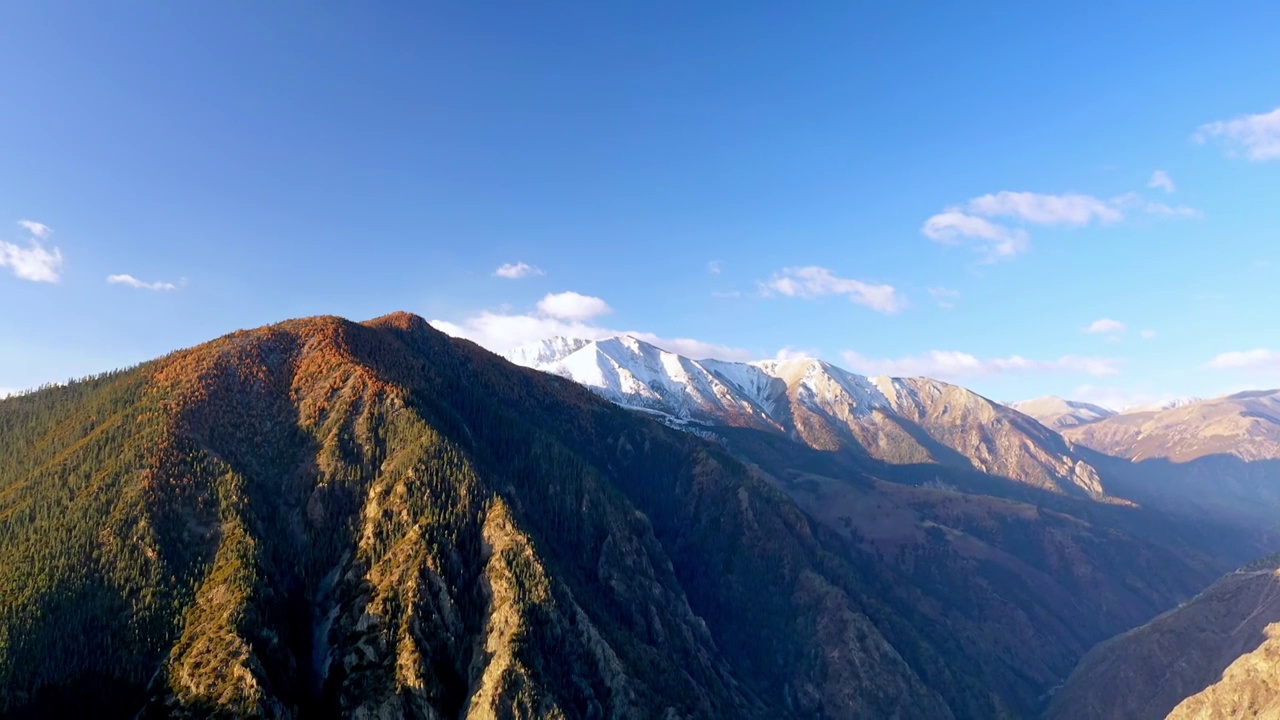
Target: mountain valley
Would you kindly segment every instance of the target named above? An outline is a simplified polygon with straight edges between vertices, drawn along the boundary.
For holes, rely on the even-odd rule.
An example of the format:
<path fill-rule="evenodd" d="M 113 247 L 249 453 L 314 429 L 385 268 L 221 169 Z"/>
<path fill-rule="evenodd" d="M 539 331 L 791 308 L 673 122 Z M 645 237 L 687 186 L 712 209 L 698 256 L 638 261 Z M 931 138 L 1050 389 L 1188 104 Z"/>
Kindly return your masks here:
<path fill-rule="evenodd" d="M 1050 397 L 1002 407 L 961 388 L 926 379 L 865 378 L 813 359 L 749 364 L 691 360 L 662 351 L 630 337 L 593 342 L 552 342 L 561 352 L 516 351 L 509 358 L 573 379 L 612 401 L 659 414 L 667 423 L 714 439 L 748 462 L 767 469 L 773 482 L 814 518 L 855 541 L 925 587 L 946 587 L 951 624 L 1002 648 L 1022 672 L 1041 672 L 1041 687 L 1051 689 L 1056 669 L 1074 663 L 1085 650 L 1144 613 L 1115 618 L 1115 607 L 1152 607 L 1150 603 L 1108 595 L 1110 581 L 1133 572 L 1120 566 L 1144 565 L 1143 584 L 1170 559 L 1151 557 L 1137 564 L 1119 540 L 1126 535 L 1155 540 L 1156 547 L 1175 547 L 1181 563 L 1208 548 L 1218 563 L 1255 557 L 1280 544 L 1275 522 L 1280 484 L 1280 415 L 1273 406 L 1277 393 L 1261 392 L 1120 411 Z M 1160 688 L 1161 681 L 1103 669 L 1113 685 L 1100 684 L 1083 665 L 1054 706 L 1055 717 L 1138 717 L 1151 706 L 1115 702 L 1135 680 Z M 1111 695 L 1084 699 L 1077 688 L 1114 688 Z M 1126 560 L 1111 563 L 1085 548 L 1108 548 Z M 1053 548 L 1071 548 L 1074 563 L 1052 558 Z M 1177 633 L 1166 633 L 1163 650 L 1170 653 Z M 956 588 L 982 601 L 957 601 Z M 1053 638 L 1042 646 L 1030 640 L 1038 634 Z M 1106 527 L 1107 536 L 1088 538 Z M 1229 648 L 1218 656 L 1234 659 Z"/>

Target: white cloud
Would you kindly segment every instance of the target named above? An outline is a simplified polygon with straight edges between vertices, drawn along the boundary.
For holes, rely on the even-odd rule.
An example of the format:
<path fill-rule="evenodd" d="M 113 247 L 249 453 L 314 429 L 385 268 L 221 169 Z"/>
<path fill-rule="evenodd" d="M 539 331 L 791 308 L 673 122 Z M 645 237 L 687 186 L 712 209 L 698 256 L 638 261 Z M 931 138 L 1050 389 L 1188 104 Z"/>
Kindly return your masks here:
<path fill-rule="evenodd" d="M 1254 350 L 1220 353 L 1202 366 L 1207 369 L 1224 370 L 1265 370 L 1280 369 L 1280 351 L 1259 348 Z"/>
<path fill-rule="evenodd" d="M 1124 332 L 1128 327 L 1122 322 L 1108 318 L 1100 318 L 1081 330 L 1086 333 L 1093 334 L 1116 335 Z"/>
<path fill-rule="evenodd" d="M 892 286 L 885 284 L 875 284 L 834 276 L 829 269 L 815 266 L 785 268 L 761 286 L 766 294 L 778 293 L 785 296 L 810 299 L 830 295 L 844 295 L 853 303 L 867 306 L 882 313 L 893 314 L 905 307 L 905 301 Z"/>
<path fill-rule="evenodd" d="M 1158 404 L 1181 398 L 1169 393 L 1159 393 L 1107 386 L 1101 386 L 1086 384 L 1075 388 L 1071 394 L 1071 399 L 1094 404 L 1117 411 L 1122 411 L 1131 408 Z"/>
<path fill-rule="evenodd" d="M 506 306 L 499 312 L 481 311 L 457 323 L 444 320 L 430 320 L 433 326 L 450 335 L 471 340 L 492 351 L 501 353 L 516 347 L 557 336 L 594 340 L 622 335 L 629 335 L 676 353 L 697 359 L 712 358 L 740 361 L 754 359 L 753 354 L 743 349 L 681 337 L 669 338 L 642 331 L 613 329 L 592 323 L 592 319 L 612 312 L 612 308 L 602 299 L 570 291 L 545 296 L 537 305 L 534 313 L 514 313 Z"/>
<path fill-rule="evenodd" d="M 584 321 L 592 318 L 611 313 L 612 309 L 605 301 L 597 297 L 584 295 L 571 291 L 549 294 L 537 303 L 537 308 L 540 313 L 547 317 L 570 321 Z"/>
<path fill-rule="evenodd" d="M 1108 358 L 1067 355 L 1054 360 L 1035 360 L 1016 355 L 1000 358 L 982 359 L 966 352 L 933 350 L 919 355 L 896 358 L 870 358 L 854 351 L 843 352 L 842 358 L 851 370 L 868 375 L 924 376 L 947 380 L 996 375 L 1014 372 L 1052 372 L 1079 373 L 1098 376 L 1119 374 L 1118 361 Z"/>
<path fill-rule="evenodd" d="M 0 400 L 11 395 L 15 394 L 19 391 L 12 388 L 0 387 Z"/>
<path fill-rule="evenodd" d="M 1140 334 L 1142 338 L 1147 340 L 1154 339 L 1157 335 L 1156 331 L 1148 329 L 1146 330 L 1142 330 Z"/>
<path fill-rule="evenodd" d="M 1227 144 L 1231 153 L 1242 151 L 1252 161 L 1263 161 L 1280 159 L 1280 107 L 1266 113 L 1241 116 L 1231 120 L 1211 122 L 1201 126 L 1192 137 L 1196 143 L 1203 143 L 1211 139 L 1221 139 Z"/>
<path fill-rule="evenodd" d="M 810 349 L 796 348 L 789 345 L 778 350 L 775 354 L 773 360 L 782 361 L 811 358 L 817 357 L 819 353 Z"/>
<path fill-rule="evenodd" d="M 723 262 L 719 260 L 714 260 L 707 263 L 706 267 L 708 274 L 718 275 L 721 273 L 723 266 Z"/>
<path fill-rule="evenodd" d="M 623 335 L 630 335 L 673 352 L 693 358 L 715 358 L 727 360 L 742 361 L 754 359 L 753 354 L 743 349 L 686 338 L 667 338 L 646 332 L 613 329 L 579 321 L 567 320 L 543 315 L 498 313 L 483 311 L 458 323 L 433 319 L 430 324 L 447 334 L 472 340 L 494 352 L 503 352 L 519 346 L 555 336 L 561 336 L 593 340 Z"/>
<path fill-rule="evenodd" d="M 162 281 L 146 282 L 140 280 L 129 274 L 114 274 L 107 276 L 106 281 L 109 284 L 119 284 L 138 289 L 144 289 L 154 291 L 172 291 L 178 287 L 174 283 Z"/>
<path fill-rule="evenodd" d="M 1203 214 L 1197 209 L 1184 206 L 1173 206 L 1146 198 L 1138 193 L 1130 192 L 1116 197 L 1111 202 L 1118 208 L 1137 211 L 1150 215 L 1172 217 L 1199 217 Z"/>
<path fill-rule="evenodd" d="M 593 325 L 532 314 L 514 314 L 503 312 L 482 311 L 465 319 L 459 323 L 442 320 L 432 320 L 431 325 L 452 336 L 469 339 L 495 352 L 502 352 L 522 345 L 557 336 L 591 339 L 598 339 L 611 336 L 618 333 Z"/>
<path fill-rule="evenodd" d="M 1006 227 L 975 216 L 966 214 L 954 208 L 928 218 L 922 227 L 922 233 L 927 237 L 940 243 L 956 245 L 967 242 L 984 255 L 985 260 L 990 261 L 1011 257 L 1025 251 L 1028 246 L 1028 235 L 1024 230 Z"/>
<path fill-rule="evenodd" d="M 1111 224 L 1124 220 L 1126 210 L 1165 216 L 1198 216 L 1199 212 L 1191 208 L 1170 206 L 1147 200 L 1136 193 L 1129 193 L 1107 200 L 1085 194 L 1069 193 L 1059 195 L 1028 192 L 1003 191 L 976 197 L 962 205 L 950 207 L 928 218 L 921 228 L 922 234 L 937 242 L 955 245 L 964 244 L 981 253 L 986 263 L 1009 258 L 1026 251 L 1029 247 L 1029 235 L 1023 227 L 994 222 L 989 218 L 1000 218 L 1009 223 L 1039 226 L 1066 226 L 1081 227 L 1093 224 Z"/>
<path fill-rule="evenodd" d="M 25 219 L 17 221 L 17 224 L 27 230 L 31 235 L 37 239 L 45 239 L 52 234 L 52 229 L 45 224 Z"/>
<path fill-rule="evenodd" d="M 629 331 L 621 334 L 631 335 L 649 343 L 684 356 L 696 359 L 711 358 L 736 361 L 748 361 L 754 359 L 755 355 L 747 350 L 724 345 L 706 342 L 690 338 L 665 338 L 649 332 Z"/>
<path fill-rule="evenodd" d="M 500 266 L 494 271 L 493 276 L 508 279 L 518 279 L 530 276 L 538 276 L 545 275 L 544 271 L 538 267 L 527 264 L 523 262 L 507 263 Z"/>
<path fill-rule="evenodd" d="M 0 268 L 7 267 L 18 278 L 29 281 L 53 283 L 59 281 L 63 258 L 59 248 L 46 249 L 41 241 L 49 237 L 53 232 L 47 225 L 29 220 L 20 220 L 17 224 L 26 230 L 32 237 L 27 240 L 25 247 L 14 243 L 0 241 Z"/>
<path fill-rule="evenodd" d="M 930 296 L 934 298 L 940 308 L 947 309 L 952 309 L 955 305 L 955 301 L 959 299 L 961 295 L 959 291 L 943 287 L 932 287 L 927 290 Z"/>
<path fill-rule="evenodd" d="M 53 283 L 59 281 L 63 260 L 60 249 L 46 250 L 37 240 L 30 240 L 25 248 L 16 244 L 0 241 L 0 267 L 8 267 L 16 277 L 27 281 Z"/>
<path fill-rule="evenodd" d="M 985 217 L 1009 217 L 1038 225 L 1085 225 L 1095 220 L 1105 223 L 1123 220 L 1123 214 L 1107 202 L 1092 196 L 1072 193 L 1057 195 L 1028 192 L 1003 191 L 998 193 L 984 195 L 970 200 L 967 206 L 969 212 Z"/>
<path fill-rule="evenodd" d="M 1148 214 L 1154 215 L 1176 217 L 1184 217 L 1193 218 L 1202 216 L 1201 210 L 1185 206 L 1170 206 L 1166 204 L 1157 202 L 1146 202 L 1143 207 L 1144 211 Z"/>
<path fill-rule="evenodd" d="M 1176 192 L 1176 185 L 1167 172 L 1163 170 L 1155 170 L 1152 175 L 1146 187 L 1162 189 L 1168 193 L 1172 193 Z"/>

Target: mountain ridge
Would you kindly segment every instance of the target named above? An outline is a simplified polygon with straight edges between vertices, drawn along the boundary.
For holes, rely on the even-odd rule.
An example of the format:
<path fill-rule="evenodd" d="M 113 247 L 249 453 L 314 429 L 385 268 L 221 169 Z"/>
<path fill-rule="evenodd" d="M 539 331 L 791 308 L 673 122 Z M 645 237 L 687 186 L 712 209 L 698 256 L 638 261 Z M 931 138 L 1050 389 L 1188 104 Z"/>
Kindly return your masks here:
<path fill-rule="evenodd" d="M 1280 556 L 1273 555 L 1227 574 L 1190 600 L 1141 626 L 1101 644 L 1089 652 L 1055 696 L 1045 720 L 1101 720 L 1105 718 L 1196 718 L 1211 720 L 1244 717 L 1275 717 L 1280 710 L 1278 687 L 1280 666 Z"/>
<path fill-rule="evenodd" d="M 1098 421 L 1117 414 L 1117 411 L 1094 404 L 1071 400 L 1050 395 L 1023 401 L 1008 403 L 1009 406 L 1034 418 L 1048 427 L 1057 430 Z"/>
<path fill-rule="evenodd" d="M 963 388 L 927 378 L 865 377 L 814 358 L 737 363 L 718 360 L 692 360 L 628 336 L 585 342 L 551 341 L 561 352 L 548 362 L 530 360 L 551 354 L 520 348 L 506 354 L 507 359 L 574 380 L 615 403 L 665 414 L 675 426 L 700 425 L 746 427 L 799 437 L 809 446 L 830 451 L 854 451 L 896 463 L 929 462 L 970 467 L 988 473 L 1015 478 L 1059 492 L 1095 497 L 1107 495 L 1095 470 L 1077 456 L 1057 434 L 1024 415 Z M 958 432 L 954 420 L 960 415 L 969 419 L 966 431 Z"/>

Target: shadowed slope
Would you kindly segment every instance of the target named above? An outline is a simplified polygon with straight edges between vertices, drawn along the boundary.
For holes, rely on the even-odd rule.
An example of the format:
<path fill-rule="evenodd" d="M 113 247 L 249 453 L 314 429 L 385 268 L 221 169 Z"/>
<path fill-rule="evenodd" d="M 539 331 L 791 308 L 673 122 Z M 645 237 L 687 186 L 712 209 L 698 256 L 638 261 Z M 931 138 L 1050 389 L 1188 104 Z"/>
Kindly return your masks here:
<path fill-rule="evenodd" d="M 1227 575 L 1192 600 L 1141 627 L 1099 645 L 1086 656 L 1056 697 L 1046 717 L 1076 720 L 1117 719 L 1276 717 L 1280 702 L 1280 583 L 1275 556 Z"/>

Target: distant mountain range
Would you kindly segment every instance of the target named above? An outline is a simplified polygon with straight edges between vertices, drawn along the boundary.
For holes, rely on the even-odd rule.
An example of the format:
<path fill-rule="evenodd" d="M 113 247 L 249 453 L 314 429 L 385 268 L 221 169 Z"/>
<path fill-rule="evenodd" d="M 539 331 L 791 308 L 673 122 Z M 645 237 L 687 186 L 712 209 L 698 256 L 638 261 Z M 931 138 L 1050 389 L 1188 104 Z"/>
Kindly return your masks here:
<path fill-rule="evenodd" d="M 1164 458 L 1181 463 L 1213 455 L 1230 455 L 1246 461 L 1280 457 L 1280 390 L 1242 392 L 1224 397 L 1178 403 L 1160 410 L 1137 410 L 1104 418 L 1099 421 L 1070 428 L 1064 433 L 1072 440 L 1104 452 L 1138 461 L 1151 458 Z"/>
<path fill-rule="evenodd" d="M 1062 438 L 1033 419 L 958 386 L 924 378 L 864 377 L 815 358 L 745 363 L 691 359 L 661 349 L 631 336 L 589 342 L 555 338 L 506 353 L 511 361 L 574 380 L 614 403 L 656 414 L 673 426 L 705 430 L 716 427 L 752 428 L 793 438 L 816 450 L 850 452 L 897 465 L 932 464 L 970 469 L 1063 494 L 1091 497 L 1106 495 L 1095 469 L 1074 454 Z"/>
<path fill-rule="evenodd" d="M 1172 409 L 1203 401 L 1199 398 L 1177 398 L 1150 404 L 1131 406 L 1116 409 L 1085 402 L 1066 399 L 1052 395 L 1006 404 L 1056 429 L 1063 429 L 1096 422 L 1118 415 L 1127 415 L 1157 412 Z"/>
<path fill-rule="evenodd" d="M 1117 415 L 1116 411 L 1089 403 L 1068 400 L 1055 396 L 1046 396 L 1030 400 L 1010 403 L 1009 406 L 1037 420 L 1048 427 L 1058 430 L 1099 421 Z"/>
<path fill-rule="evenodd" d="M 1280 510 L 1280 391 L 1256 391 L 1209 399 L 1186 398 L 1120 411 L 1052 396 L 1003 405 L 960 387 L 928 378 L 864 377 L 815 358 L 740 363 L 682 357 L 628 335 L 595 341 L 554 338 L 506 353 L 513 362 L 569 378 L 617 404 L 650 413 L 673 426 L 712 436 L 725 436 L 725 428 L 748 428 L 786 437 L 818 450 L 868 458 L 904 468 L 941 467 L 965 470 L 1056 493 L 1111 502 L 1136 502 L 1185 515 L 1207 512 L 1222 522 L 1240 522 L 1280 537 L 1280 524 L 1272 513 Z M 971 478 L 955 480 L 957 488 L 990 493 L 992 487 Z"/>

